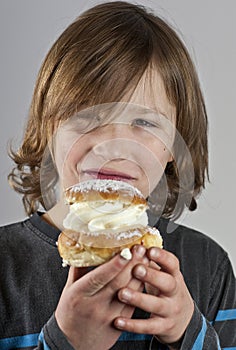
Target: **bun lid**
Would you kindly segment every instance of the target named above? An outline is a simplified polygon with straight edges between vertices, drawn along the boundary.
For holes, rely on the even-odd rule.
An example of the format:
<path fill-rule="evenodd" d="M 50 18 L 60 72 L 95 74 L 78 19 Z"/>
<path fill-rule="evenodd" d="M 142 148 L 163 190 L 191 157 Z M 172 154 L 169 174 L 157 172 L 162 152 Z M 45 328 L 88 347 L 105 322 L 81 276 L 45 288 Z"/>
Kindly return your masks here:
<path fill-rule="evenodd" d="M 139 204 L 147 205 L 146 200 L 142 194 L 138 189 L 126 182 L 108 179 L 94 179 L 81 182 L 69 187 L 65 191 L 65 199 L 68 204 L 72 204 L 77 202 L 92 201 L 107 201 L 119 201 L 136 205 Z"/>

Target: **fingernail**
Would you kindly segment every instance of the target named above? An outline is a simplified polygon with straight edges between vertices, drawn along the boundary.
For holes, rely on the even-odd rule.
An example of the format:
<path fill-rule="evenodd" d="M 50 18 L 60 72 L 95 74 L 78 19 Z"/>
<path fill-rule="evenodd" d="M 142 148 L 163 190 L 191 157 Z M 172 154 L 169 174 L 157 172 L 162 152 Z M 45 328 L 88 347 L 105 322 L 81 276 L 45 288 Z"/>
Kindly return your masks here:
<path fill-rule="evenodd" d="M 152 248 L 150 251 L 150 257 L 153 258 L 158 258 L 160 254 L 160 250 L 157 248 Z"/>
<path fill-rule="evenodd" d="M 128 289 L 124 289 L 123 291 L 122 289 L 121 296 L 121 301 L 129 301 L 131 298 L 131 294 L 129 290 Z"/>
<path fill-rule="evenodd" d="M 138 245 L 136 248 L 136 253 L 141 257 L 143 257 L 146 251 L 145 247 L 141 245 Z"/>
<path fill-rule="evenodd" d="M 117 322 L 115 323 L 118 328 L 124 328 L 125 326 L 125 321 L 123 319 L 119 319 L 115 321 Z"/>
<path fill-rule="evenodd" d="M 144 265 L 148 265 L 150 261 L 147 257 L 144 257 L 142 261 L 142 262 Z"/>
<path fill-rule="evenodd" d="M 138 277 L 144 277 L 146 274 L 146 268 L 142 265 L 138 266 L 137 267 L 135 270 L 135 275 Z"/>
<path fill-rule="evenodd" d="M 124 254 L 119 254 L 120 261 L 122 265 L 126 265 L 129 261 L 129 259 L 127 259 L 127 258 L 122 255 Z"/>

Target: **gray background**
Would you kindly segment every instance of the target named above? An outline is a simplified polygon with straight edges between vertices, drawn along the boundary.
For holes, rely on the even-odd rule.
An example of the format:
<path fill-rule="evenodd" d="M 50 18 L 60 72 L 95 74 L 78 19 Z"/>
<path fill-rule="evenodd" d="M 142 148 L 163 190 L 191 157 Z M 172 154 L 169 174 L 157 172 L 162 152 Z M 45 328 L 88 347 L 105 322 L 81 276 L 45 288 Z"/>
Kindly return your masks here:
<path fill-rule="evenodd" d="M 235 19 L 236 5 L 234 0 L 219 1 L 209 0 L 141 0 L 137 3 L 148 6 L 167 19 L 177 30 L 186 44 L 192 56 L 197 67 L 205 96 L 209 116 L 210 134 L 210 182 L 200 198 L 198 210 L 194 213 L 184 214 L 180 222 L 203 231 L 220 243 L 228 251 L 235 269 L 236 263 L 235 245 L 236 241 L 235 224 L 236 207 L 235 200 L 236 159 L 235 155 L 236 113 L 235 103 L 236 99 L 236 71 L 235 67 L 236 57 L 236 23 Z M 52 43 L 65 28 L 81 11 L 98 3 L 98 1 L 66 0 L 0 0 L 0 43 L 1 47 L 0 66 L 0 86 L 1 92 L 0 115 L 1 119 L 0 142 L 1 153 L 0 157 L 0 198 L 1 212 L 0 225 L 10 223 L 25 217 L 20 197 L 9 188 L 6 177 L 12 165 L 7 156 L 7 146 L 9 139 L 13 138 L 16 145 L 20 143 L 37 73 L 41 63 Z"/>

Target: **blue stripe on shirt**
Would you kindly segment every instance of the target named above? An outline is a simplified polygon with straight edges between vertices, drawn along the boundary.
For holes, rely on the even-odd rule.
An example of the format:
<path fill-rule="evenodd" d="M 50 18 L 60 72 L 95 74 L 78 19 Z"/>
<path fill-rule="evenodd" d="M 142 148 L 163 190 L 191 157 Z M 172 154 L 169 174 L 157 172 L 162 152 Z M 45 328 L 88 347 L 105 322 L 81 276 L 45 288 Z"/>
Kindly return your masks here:
<path fill-rule="evenodd" d="M 38 333 L 36 334 L 30 334 L 22 336 L 18 336 L 14 337 L 0 339 L 0 349 L 3 350 L 18 349 L 26 347 L 30 347 L 37 346 L 39 334 Z"/>
<path fill-rule="evenodd" d="M 143 340 L 150 340 L 152 339 L 152 335 L 144 334 L 139 334 L 131 332 L 123 332 L 119 338 L 118 341 L 126 341 Z"/>
<path fill-rule="evenodd" d="M 236 309 L 230 309 L 226 310 L 219 310 L 216 317 L 215 321 L 219 322 L 220 321 L 236 320 Z"/>
<path fill-rule="evenodd" d="M 44 335 L 43 330 L 42 330 L 39 336 L 39 340 L 43 345 L 44 350 L 52 350 L 50 348 L 47 344 L 44 338 Z"/>
<path fill-rule="evenodd" d="M 207 326 L 205 318 L 202 315 L 202 327 L 200 333 L 199 333 L 197 338 L 192 348 L 192 350 L 201 350 L 203 347 L 205 337 L 207 328 Z"/>

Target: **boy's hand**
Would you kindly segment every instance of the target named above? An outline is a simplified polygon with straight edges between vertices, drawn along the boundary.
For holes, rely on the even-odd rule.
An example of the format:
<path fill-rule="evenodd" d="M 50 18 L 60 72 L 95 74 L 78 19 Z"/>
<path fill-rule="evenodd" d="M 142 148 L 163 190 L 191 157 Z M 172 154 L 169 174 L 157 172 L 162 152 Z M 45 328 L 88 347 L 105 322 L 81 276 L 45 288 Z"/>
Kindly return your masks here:
<path fill-rule="evenodd" d="M 155 335 L 160 342 L 170 344 L 178 341 L 184 333 L 191 319 L 194 309 L 194 304 L 179 268 L 179 261 L 173 254 L 164 250 L 156 248 L 151 248 L 146 254 L 151 261 L 149 267 L 140 264 L 134 267 L 133 271 L 133 275 L 146 285 L 147 295 L 131 288 L 124 288 L 119 291 L 118 296 L 120 300 L 128 305 L 140 308 L 152 314 L 149 319 L 142 320 L 130 319 L 126 317 L 118 317 L 115 321 L 115 326 L 119 329 L 136 333 L 151 334 Z"/>
<path fill-rule="evenodd" d="M 123 303 L 118 300 L 117 295 L 119 289 L 126 286 L 136 292 L 143 290 L 144 285 L 142 281 L 132 276 L 132 271 L 135 265 L 140 264 L 147 266 L 149 262 L 145 255 L 146 251 L 144 247 L 140 246 L 136 246 L 133 250 L 133 255 L 132 260 L 128 261 L 118 255 L 108 262 L 100 266 L 84 275 L 86 268 L 79 269 L 71 267 L 66 285 L 63 291 L 55 313 L 56 320 L 60 328 L 74 348 L 77 350 L 82 350 L 86 349 L 93 350 L 102 350 L 110 348 L 116 342 L 122 332 L 115 328 L 113 324 L 114 320 L 119 316 L 130 318 L 134 312 L 134 307 Z"/>

